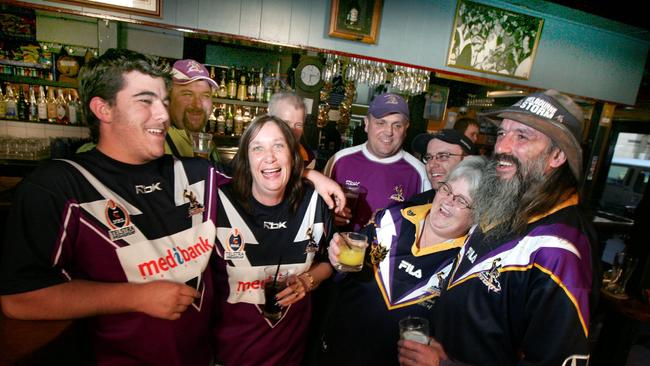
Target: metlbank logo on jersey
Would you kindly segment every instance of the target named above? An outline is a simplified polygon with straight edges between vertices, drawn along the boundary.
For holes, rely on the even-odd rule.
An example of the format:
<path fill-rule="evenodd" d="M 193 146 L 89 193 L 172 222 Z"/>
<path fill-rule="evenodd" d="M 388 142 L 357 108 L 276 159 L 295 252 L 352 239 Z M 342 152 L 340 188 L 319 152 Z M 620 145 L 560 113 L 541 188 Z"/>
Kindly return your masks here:
<path fill-rule="evenodd" d="M 141 242 L 117 249 L 118 257 L 129 282 L 142 283 L 163 279 L 179 283 L 183 283 L 201 274 L 207 266 L 216 236 L 216 229 L 211 220 L 170 236 L 148 241 Z"/>

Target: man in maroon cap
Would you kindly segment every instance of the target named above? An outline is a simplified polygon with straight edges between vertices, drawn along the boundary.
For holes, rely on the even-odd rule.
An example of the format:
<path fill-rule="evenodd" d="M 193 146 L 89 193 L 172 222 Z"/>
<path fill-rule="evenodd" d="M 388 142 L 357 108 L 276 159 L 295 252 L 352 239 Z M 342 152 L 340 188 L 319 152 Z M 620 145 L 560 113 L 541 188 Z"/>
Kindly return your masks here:
<path fill-rule="evenodd" d="M 389 206 L 393 202 L 401 202 L 416 194 L 431 188 L 424 166 L 421 162 L 401 148 L 409 125 L 409 111 L 407 103 L 401 96 L 390 93 L 377 95 L 371 103 L 365 121 L 365 130 L 369 136 L 366 143 L 339 151 L 329 160 L 324 170 L 325 174 L 344 186 L 358 187 L 359 195 L 356 207 L 352 207 L 354 217 L 347 209 L 343 215 L 335 216 L 335 224 L 341 226 L 352 223 L 352 229 L 357 230 L 366 224 L 375 210 Z"/>
<path fill-rule="evenodd" d="M 169 112 L 172 124 L 168 131 L 165 146 L 165 152 L 180 157 L 194 157 L 192 143 L 189 133 L 194 132 L 202 132 L 208 120 L 213 108 L 212 95 L 213 88 L 217 87 L 216 82 L 210 78 L 209 73 L 204 65 L 194 60 L 186 59 L 174 62 L 172 71 L 173 85 L 170 96 L 171 100 L 169 107 Z M 216 159 L 212 155 L 210 159 Z"/>

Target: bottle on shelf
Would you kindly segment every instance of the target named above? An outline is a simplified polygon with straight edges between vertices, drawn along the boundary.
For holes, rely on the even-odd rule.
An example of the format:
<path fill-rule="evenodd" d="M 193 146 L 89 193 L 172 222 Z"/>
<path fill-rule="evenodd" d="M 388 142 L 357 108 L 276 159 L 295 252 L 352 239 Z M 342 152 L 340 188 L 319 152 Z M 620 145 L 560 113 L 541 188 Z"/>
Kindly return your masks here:
<path fill-rule="evenodd" d="M 73 90 L 69 90 L 68 94 L 67 107 L 67 112 L 69 123 L 69 124 L 74 125 L 80 124 L 79 123 L 79 118 L 78 120 L 79 112 L 78 114 L 79 105 L 77 101 L 73 96 Z"/>
<path fill-rule="evenodd" d="M 208 118 L 208 120 L 204 127 L 204 131 L 202 132 L 209 133 L 214 134 L 214 133 L 216 129 L 216 109 L 217 109 L 216 105 L 213 105 L 212 110 Z"/>
<path fill-rule="evenodd" d="M 227 97 L 230 99 L 236 99 L 237 95 L 237 86 L 236 71 L 235 66 L 234 66 L 230 68 L 229 73 L 227 88 Z"/>
<path fill-rule="evenodd" d="M 18 119 L 17 105 L 17 101 L 12 88 L 8 83 L 6 90 L 5 105 L 5 118 L 10 120 L 14 120 Z"/>
<path fill-rule="evenodd" d="M 246 101 L 247 99 L 247 82 L 246 77 L 247 79 L 247 73 L 245 68 L 241 71 L 240 75 L 239 82 L 237 90 L 237 99 L 241 101 Z"/>
<path fill-rule="evenodd" d="M 251 68 L 251 70 L 248 77 L 247 96 L 247 100 L 253 102 L 256 100 L 256 82 L 255 78 L 257 75 L 254 68 Z"/>
<path fill-rule="evenodd" d="M 36 122 L 39 120 L 38 107 L 37 99 L 36 99 L 34 87 L 31 84 L 29 87 L 29 121 Z"/>
<path fill-rule="evenodd" d="M 258 78 L 256 80 L 256 90 L 255 99 L 258 103 L 264 101 L 264 89 L 265 91 L 264 83 L 264 79 L 263 68 L 261 68 L 259 72 Z"/>
<path fill-rule="evenodd" d="M 54 87 L 48 86 L 47 89 L 47 97 L 46 101 L 47 115 L 47 121 L 50 123 L 56 123 L 57 115 L 57 111 L 56 100 L 54 92 Z"/>
<path fill-rule="evenodd" d="M 44 88 L 41 84 L 41 86 L 39 86 L 39 97 L 37 101 L 38 120 L 41 122 L 47 122 L 48 120 L 47 104 L 45 96 Z"/>
<path fill-rule="evenodd" d="M 224 108 L 225 110 L 225 104 L 220 104 L 216 112 L 217 113 L 216 120 L 216 134 L 222 136 L 226 134 L 226 118 Z"/>
<path fill-rule="evenodd" d="M 60 87 L 57 92 L 56 105 L 56 123 L 61 124 L 68 124 L 69 122 L 67 104 L 63 94 L 63 91 Z"/>
<path fill-rule="evenodd" d="M 5 119 L 6 115 L 6 103 L 5 98 L 2 92 L 2 88 L 0 86 L 0 119 Z"/>
<path fill-rule="evenodd" d="M 226 81 L 226 70 L 222 70 L 221 73 L 221 79 L 219 85 L 218 83 L 219 87 L 217 90 L 217 96 L 220 98 L 226 98 L 228 97 L 228 93 Z"/>
<path fill-rule="evenodd" d="M 234 135 L 237 136 L 241 136 L 243 132 L 243 117 L 241 108 L 237 108 L 236 113 L 234 117 Z"/>
<path fill-rule="evenodd" d="M 245 107 L 243 108 L 242 125 L 243 123 L 242 133 L 248 128 L 252 120 L 251 112 L 249 107 Z"/>
<path fill-rule="evenodd" d="M 19 84 L 18 89 L 17 110 L 18 120 L 27 121 L 29 120 L 29 105 L 25 95 L 23 85 Z"/>
<path fill-rule="evenodd" d="M 235 131 L 235 118 L 232 113 L 232 110 L 233 106 L 229 104 L 228 107 L 228 111 L 226 114 L 226 136 L 233 136 L 233 135 Z"/>

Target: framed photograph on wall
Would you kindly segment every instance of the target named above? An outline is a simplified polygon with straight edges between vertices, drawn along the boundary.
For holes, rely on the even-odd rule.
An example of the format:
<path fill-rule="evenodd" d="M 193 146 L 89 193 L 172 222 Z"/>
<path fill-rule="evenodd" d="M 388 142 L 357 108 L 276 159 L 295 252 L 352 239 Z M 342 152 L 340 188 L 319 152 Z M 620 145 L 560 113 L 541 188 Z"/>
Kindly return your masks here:
<path fill-rule="evenodd" d="M 452 37 L 446 65 L 470 70 L 502 75 L 525 80 L 529 79 L 536 53 L 544 21 L 544 19 L 482 4 L 467 0 L 459 0 L 452 32 Z"/>
<path fill-rule="evenodd" d="M 382 0 L 332 0 L 330 17 L 329 36 L 362 42 L 371 44 L 375 44 L 377 40 L 382 9 Z"/>
<path fill-rule="evenodd" d="M 162 0 L 50 0 L 55 2 L 67 3 L 92 7 L 100 9 L 147 16 L 157 17 L 161 17 L 162 11 L 161 7 L 162 5 Z"/>

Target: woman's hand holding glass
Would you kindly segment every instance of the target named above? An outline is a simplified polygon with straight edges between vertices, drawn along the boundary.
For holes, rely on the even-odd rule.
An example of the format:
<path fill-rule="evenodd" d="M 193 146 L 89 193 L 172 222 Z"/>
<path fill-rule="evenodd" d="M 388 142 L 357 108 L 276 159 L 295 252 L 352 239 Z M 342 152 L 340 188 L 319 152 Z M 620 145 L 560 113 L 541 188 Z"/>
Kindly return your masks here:
<path fill-rule="evenodd" d="M 307 292 L 311 291 L 316 286 L 312 286 L 313 278 L 309 272 L 306 272 L 297 276 L 293 275 L 289 277 L 288 281 L 289 285 L 283 290 L 276 295 L 276 299 L 281 307 L 286 307 L 301 300 L 306 296 Z"/>

